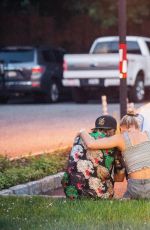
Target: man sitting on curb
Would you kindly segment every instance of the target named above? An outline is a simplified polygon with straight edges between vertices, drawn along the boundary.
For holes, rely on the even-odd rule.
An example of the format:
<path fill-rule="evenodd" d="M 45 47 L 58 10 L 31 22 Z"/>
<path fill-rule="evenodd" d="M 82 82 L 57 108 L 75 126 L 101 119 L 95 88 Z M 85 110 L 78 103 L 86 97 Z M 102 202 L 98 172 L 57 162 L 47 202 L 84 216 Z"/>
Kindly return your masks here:
<path fill-rule="evenodd" d="M 121 175 L 121 178 L 118 177 L 117 181 L 123 181 L 124 177 L 124 169 L 120 152 L 116 149 L 97 150 L 91 151 L 88 150 L 80 137 L 76 137 L 71 151 L 69 157 L 67 169 L 62 179 L 62 185 L 67 198 L 73 199 L 81 197 L 106 198 L 112 198 L 114 194 L 114 177 L 117 178 L 117 175 Z M 97 118 L 95 122 L 95 127 L 90 134 L 94 138 L 96 139 L 114 135 L 117 127 L 117 121 L 111 116 L 105 115 Z"/>

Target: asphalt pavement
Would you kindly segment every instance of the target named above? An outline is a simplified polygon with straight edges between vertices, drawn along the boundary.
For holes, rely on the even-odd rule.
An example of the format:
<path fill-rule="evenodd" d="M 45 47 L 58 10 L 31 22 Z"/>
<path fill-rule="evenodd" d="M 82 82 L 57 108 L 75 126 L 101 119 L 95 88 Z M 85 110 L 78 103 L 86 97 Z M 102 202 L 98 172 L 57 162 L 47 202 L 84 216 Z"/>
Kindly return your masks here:
<path fill-rule="evenodd" d="M 102 109 L 101 102 L 98 101 L 94 102 L 90 102 L 87 104 L 76 104 L 73 102 L 64 102 L 56 104 L 34 104 L 30 102 L 22 103 L 21 102 L 11 103 L 4 105 L 0 105 L 0 154 L 7 155 L 11 157 L 21 156 L 35 153 L 44 152 L 51 152 L 56 149 L 71 146 L 74 138 L 76 134 L 80 129 L 85 127 L 88 131 L 89 130 L 94 127 L 94 123 L 96 118 L 102 114 Z M 118 103 L 112 103 L 108 105 L 108 113 L 114 116 L 119 120 L 120 115 L 120 107 Z M 138 103 L 136 106 L 137 107 L 141 106 Z"/>

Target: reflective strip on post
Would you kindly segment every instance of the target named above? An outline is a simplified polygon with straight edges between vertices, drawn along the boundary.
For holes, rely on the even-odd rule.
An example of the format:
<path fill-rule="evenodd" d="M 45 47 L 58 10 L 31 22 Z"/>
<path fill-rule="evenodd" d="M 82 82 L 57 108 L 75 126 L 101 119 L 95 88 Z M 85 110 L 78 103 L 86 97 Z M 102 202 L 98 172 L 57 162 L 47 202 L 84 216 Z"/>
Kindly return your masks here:
<path fill-rule="evenodd" d="M 125 43 L 120 43 L 119 46 L 119 64 L 120 78 L 126 78 L 127 76 L 127 56 L 126 58 L 127 51 L 127 47 Z"/>

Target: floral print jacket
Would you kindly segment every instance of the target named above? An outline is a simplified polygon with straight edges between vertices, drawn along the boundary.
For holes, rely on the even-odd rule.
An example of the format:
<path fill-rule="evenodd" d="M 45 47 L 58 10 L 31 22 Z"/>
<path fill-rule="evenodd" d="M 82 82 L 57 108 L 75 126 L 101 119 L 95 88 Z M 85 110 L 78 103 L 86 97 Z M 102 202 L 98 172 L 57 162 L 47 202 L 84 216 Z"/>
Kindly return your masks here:
<path fill-rule="evenodd" d="M 114 170 L 120 170 L 124 167 L 121 161 L 121 155 L 119 151 L 115 148 L 114 149 L 96 150 L 92 151 L 87 149 L 84 143 L 80 137 L 76 137 L 71 152 L 69 156 L 67 169 L 62 179 L 62 185 L 67 198 L 73 199 L 78 198 L 84 196 L 88 197 L 101 198 L 112 198 L 114 193 L 114 182 L 113 178 Z M 101 132 L 94 132 L 89 134 L 96 139 L 105 137 L 105 134 Z"/>

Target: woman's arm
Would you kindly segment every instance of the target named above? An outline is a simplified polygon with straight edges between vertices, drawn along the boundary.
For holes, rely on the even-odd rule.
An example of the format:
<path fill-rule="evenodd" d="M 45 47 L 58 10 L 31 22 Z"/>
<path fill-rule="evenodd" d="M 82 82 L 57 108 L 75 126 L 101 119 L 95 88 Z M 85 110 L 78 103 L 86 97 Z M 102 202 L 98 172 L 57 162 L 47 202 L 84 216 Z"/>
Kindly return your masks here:
<path fill-rule="evenodd" d="M 101 138 L 103 139 L 98 139 L 96 140 L 91 137 L 85 130 L 81 130 L 80 133 L 80 135 L 87 147 L 87 148 L 92 149 L 106 149 L 110 148 L 117 147 L 121 150 L 122 150 L 122 146 L 123 142 L 122 144 L 123 139 L 121 135 L 119 134 L 115 135 L 111 137 Z"/>

